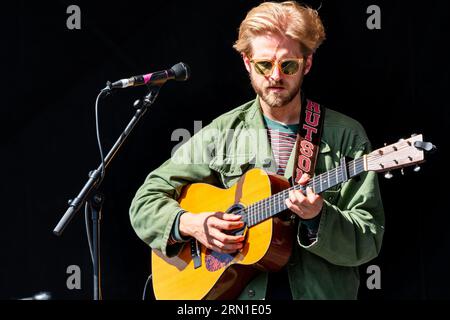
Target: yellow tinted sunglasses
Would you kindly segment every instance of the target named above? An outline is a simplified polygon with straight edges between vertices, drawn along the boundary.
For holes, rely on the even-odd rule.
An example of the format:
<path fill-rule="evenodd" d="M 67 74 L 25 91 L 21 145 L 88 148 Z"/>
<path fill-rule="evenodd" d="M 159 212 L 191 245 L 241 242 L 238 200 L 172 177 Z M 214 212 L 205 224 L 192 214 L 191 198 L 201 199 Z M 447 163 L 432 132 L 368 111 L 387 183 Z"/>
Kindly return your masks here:
<path fill-rule="evenodd" d="M 288 59 L 277 60 L 279 61 L 267 59 L 255 59 L 249 60 L 254 66 L 257 73 L 261 75 L 268 76 L 272 74 L 275 64 L 276 64 L 281 72 L 286 75 L 294 75 L 300 70 L 300 66 L 304 59 L 302 58 L 286 58 Z"/>

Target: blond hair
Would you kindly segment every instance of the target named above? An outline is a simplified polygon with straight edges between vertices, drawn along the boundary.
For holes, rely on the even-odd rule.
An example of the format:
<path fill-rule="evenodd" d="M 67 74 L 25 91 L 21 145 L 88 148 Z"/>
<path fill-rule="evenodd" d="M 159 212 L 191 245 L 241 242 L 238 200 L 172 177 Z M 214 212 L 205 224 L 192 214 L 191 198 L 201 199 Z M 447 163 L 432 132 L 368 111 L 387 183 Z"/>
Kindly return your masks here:
<path fill-rule="evenodd" d="M 292 38 L 300 43 L 302 53 L 307 56 L 315 52 L 325 38 L 325 31 L 321 20 L 317 11 L 306 6 L 303 6 L 294 1 L 287 1 L 281 3 L 269 2 L 265 2 L 254 8 L 249 11 L 246 17 L 242 22 L 239 28 L 239 37 L 233 47 L 240 53 L 248 56 L 252 56 L 251 40 L 253 37 L 267 33 L 273 33 Z"/>

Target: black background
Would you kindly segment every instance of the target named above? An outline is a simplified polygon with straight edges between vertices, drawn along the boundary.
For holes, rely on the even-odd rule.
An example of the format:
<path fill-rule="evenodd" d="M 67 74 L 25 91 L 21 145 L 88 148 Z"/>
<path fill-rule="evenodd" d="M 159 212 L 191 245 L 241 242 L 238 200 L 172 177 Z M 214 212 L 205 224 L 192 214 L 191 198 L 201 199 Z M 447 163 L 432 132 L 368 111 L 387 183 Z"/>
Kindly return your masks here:
<path fill-rule="evenodd" d="M 95 136 L 94 103 L 97 94 L 107 81 L 168 68 L 181 60 L 191 66 L 192 76 L 188 82 L 168 82 L 162 89 L 157 101 L 134 131 L 108 170 L 102 189 L 106 199 L 102 224 L 102 270 L 104 299 L 140 299 L 150 269 L 148 248 L 135 234 L 129 223 L 128 209 L 132 198 L 148 173 L 168 158 L 178 141 L 171 141 L 171 133 L 179 127 L 193 132 L 196 119 L 206 124 L 219 115 L 251 99 L 254 95 L 240 57 L 231 47 L 237 36 L 237 28 L 248 10 L 260 1 L 206 1 L 162 1 L 30 2 L 20 1 L 3 6 L 1 22 L 1 150 L 0 299 L 18 299 L 42 291 L 50 291 L 54 299 L 92 299 L 91 266 L 82 213 L 78 213 L 59 239 L 51 233 L 67 207 L 67 200 L 75 196 L 86 181 L 88 171 L 97 167 L 99 159 Z M 305 80 L 304 88 L 310 97 L 358 120 L 363 124 L 375 148 L 415 133 L 421 133 L 439 147 L 439 151 L 429 157 L 418 174 L 406 169 L 405 176 L 395 171 L 396 179 L 386 180 L 379 176 L 386 214 L 386 232 L 381 255 L 371 263 L 381 267 L 382 290 L 368 290 L 365 285 L 367 265 L 361 267 L 361 299 L 450 299 L 450 244 L 445 161 L 448 145 L 446 132 L 450 120 L 446 97 L 449 89 L 448 36 L 449 6 L 447 1 L 429 1 L 418 6 L 406 1 L 306 1 L 315 8 L 321 7 L 320 11 L 327 33 L 327 39 L 317 52 L 312 70 Z M 132 102 L 146 93 L 144 87 L 118 91 L 100 103 L 100 119 L 102 139 L 105 150 L 109 149 L 133 114 Z M 82 290 L 68 290 L 66 268 L 71 265 L 81 266 Z M 68 30 L 66 7 L 75 3 L 81 8 L 81 30 Z M 381 9 L 381 30 L 368 30 L 366 7 L 376 3 Z"/>

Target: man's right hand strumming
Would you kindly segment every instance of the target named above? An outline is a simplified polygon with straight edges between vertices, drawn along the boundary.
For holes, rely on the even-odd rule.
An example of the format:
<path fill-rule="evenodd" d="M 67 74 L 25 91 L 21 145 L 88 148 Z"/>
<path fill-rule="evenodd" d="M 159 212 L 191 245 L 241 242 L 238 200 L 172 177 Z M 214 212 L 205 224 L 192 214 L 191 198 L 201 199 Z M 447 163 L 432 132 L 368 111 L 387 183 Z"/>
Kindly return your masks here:
<path fill-rule="evenodd" d="M 195 238 L 206 247 L 217 252 L 230 254 L 242 249 L 245 236 L 241 235 L 237 236 L 229 235 L 223 232 L 223 230 L 228 231 L 242 228 L 244 225 L 240 215 L 230 214 L 219 212 L 207 212 L 196 214 L 185 212 L 180 217 L 179 230 L 181 235 L 184 237 L 190 236 Z"/>

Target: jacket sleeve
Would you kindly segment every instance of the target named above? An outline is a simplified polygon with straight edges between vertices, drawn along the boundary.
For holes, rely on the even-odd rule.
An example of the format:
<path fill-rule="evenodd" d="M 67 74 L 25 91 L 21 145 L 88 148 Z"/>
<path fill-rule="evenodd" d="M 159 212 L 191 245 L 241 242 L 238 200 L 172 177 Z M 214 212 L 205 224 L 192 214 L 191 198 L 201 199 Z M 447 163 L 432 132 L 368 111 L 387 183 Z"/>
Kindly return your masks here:
<path fill-rule="evenodd" d="M 184 186 L 197 182 L 202 182 L 212 184 L 218 184 L 214 171 L 209 168 L 210 159 L 214 152 L 214 129 L 209 125 L 202 129 L 176 151 L 171 158 L 149 174 L 142 185 L 137 191 L 130 207 L 130 218 L 132 226 L 139 237 L 153 249 L 160 250 L 164 255 L 174 256 L 181 250 L 183 243 L 168 245 L 169 236 L 171 235 L 172 227 L 177 216 L 182 210 L 177 200 Z"/>
<path fill-rule="evenodd" d="M 337 200 L 330 201 L 325 197 L 321 214 L 317 236 L 311 244 L 308 240 L 306 226 L 300 222 L 297 236 L 298 244 L 305 249 L 336 265 L 347 266 L 358 266 L 375 258 L 379 253 L 384 232 L 384 212 L 376 172 L 365 172 L 359 176 L 349 180 L 343 184 Z M 357 148 L 353 157 L 358 158 L 370 151 L 370 146 L 368 142 Z"/>

